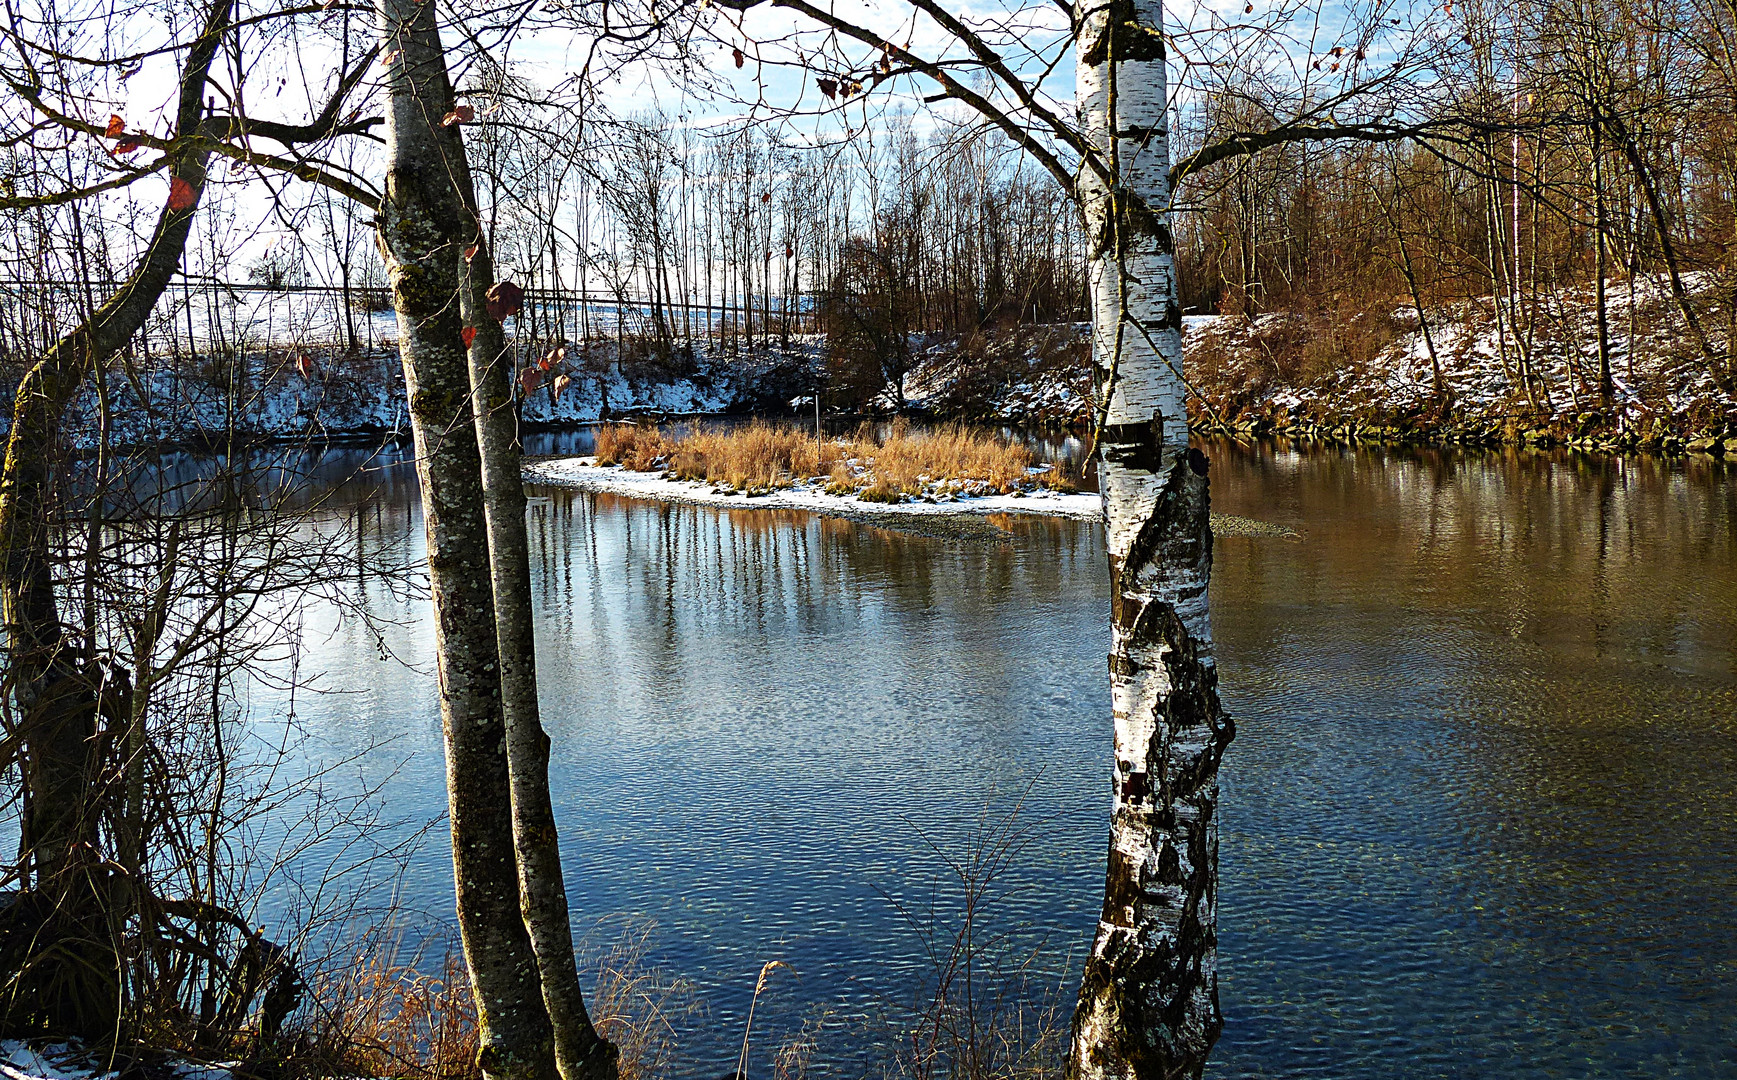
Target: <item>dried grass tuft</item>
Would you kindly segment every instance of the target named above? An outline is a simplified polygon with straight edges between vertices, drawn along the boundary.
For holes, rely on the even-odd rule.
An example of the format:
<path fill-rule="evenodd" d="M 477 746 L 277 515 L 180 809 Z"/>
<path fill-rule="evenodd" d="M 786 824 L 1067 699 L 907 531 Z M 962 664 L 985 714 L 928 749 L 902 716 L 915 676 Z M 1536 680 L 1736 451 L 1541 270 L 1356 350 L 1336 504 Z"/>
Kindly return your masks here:
<path fill-rule="evenodd" d="M 704 1021 L 704 1010 L 689 980 L 671 975 L 653 964 L 649 957 L 649 940 L 654 923 L 640 922 L 630 924 L 610 946 L 594 953 L 581 949 L 581 972 L 596 972 L 585 1001 L 598 1033 L 618 1047 L 619 1080 L 654 1080 L 668 1074 L 678 1047 L 678 1031 Z"/>
<path fill-rule="evenodd" d="M 360 953 L 345 970 L 323 974 L 310 988 L 319 1005 L 310 1029 L 301 1033 L 302 1053 L 314 1059 L 322 1075 L 388 1076 L 416 1080 L 479 1080 L 481 1073 L 477 1065 L 478 1041 L 477 1015 L 462 959 L 449 954 L 437 975 L 420 972 L 412 965 L 396 963 L 387 955 Z"/>
<path fill-rule="evenodd" d="M 1031 451 L 996 434 L 955 423 L 915 430 L 901 418 L 883 438 L 867 423 L 849 437 L 821 442 L 804 429 L 758 422 L 726 431 L 704 431 L 692 426 L 676 441 L 655 429 L 625 425 L 606 426 L 597 433 L 597 463 L 620 464 L 640 472 L 666 467 L 675 478 L 719 484 L 734 490 L 758 492 L 788 487 L 798 480 L 814 480 L 832 495 L 855 495 L 864 501 L 890 503 L 936 493 L 1001 494 L 1041 486 L 1072 490 L 1063 470 L 1031 471 L 1038 463 Z"/>
<path fill-rule="evenodd" d="M 756 422 L 745 427 L 715 433 L 693 429 L 677 444 L 669 466 L 675 477 L 721 484 L 737 490 L 762 491 L 790 486 L 795 480 L 827 475 L 842 459 L 838 446 L 832 442 L 821 442 L 801 429 Z"/>
<path fill-rule="evenodd" d="M 662 466 L 676 447 L 656 427 L 631 424 L 605 424 L 598 429 L 595 439 L 595 455 L 599 465 L 620 465 L 635 471 L 648 471 Z"/>
<path fill-rule="evenodd" d="M 314 1005 L 294 1031 L 286 1029 L 280 1071 L 286 1075 L 388 1077 L 398 1080 L 480 1080 L 477 1014 L 462 956 L 448 955 L 437 974 L 423 973 L 414 965 L 394 962 L 389 950 L 361 950 L 349 964 L 317 976 L 309 987 Z M 667 1074 L 674 1060 L 678 1032 L 703 1020 L 703 1011 L 690 983 L 662 972 L 647 961 L 650 924 L 629 926 L 608 948 L 580 955 L 581 974 L 592 973 L 585 1001 L 599 1034 L 619 1048 L 619 1080 L 652 1080 Z"/>

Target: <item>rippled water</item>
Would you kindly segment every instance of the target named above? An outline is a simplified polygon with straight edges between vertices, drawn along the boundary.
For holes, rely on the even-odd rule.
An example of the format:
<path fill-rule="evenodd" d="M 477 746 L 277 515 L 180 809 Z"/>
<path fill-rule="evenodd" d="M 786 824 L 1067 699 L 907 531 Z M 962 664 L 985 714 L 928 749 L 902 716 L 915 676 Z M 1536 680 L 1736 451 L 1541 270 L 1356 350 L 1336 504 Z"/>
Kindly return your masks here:
<path fill-rule="evenodd" d="M 1295 527 L 1301 540 L 1220 537 L 1213 597 L 1224 697 L 1240 731 L 1224 766 L 1220 962 L 1226 1025 L 1213 1077 L 1725 1076 L 1737 1061 L 1737 478 L 1720 468 L 1516 455 L 1253 449 L 1212 446 L 1215 509 Z M 754 978 L 764 960 L 782 959 L 756 1014 L 755 1062 L 806 1021 L 818 1025 L 823 1074 L 857 1076 L 875 1060 L 876 1015 L 911 1000 L 923 980 L 921 928 L 933 909 L 944 933 L 955 915 L 947 865 L 1011 819 L 1018 841 L 982 923 L 1060 997 L 1097 914 L 1107 810 L 1106 582 L 1099 529 L 1065 521 L 1009 518 L 1003 546 L 939 541 L 793 513 L 672 507 L 541 489 L 532 508 L 541 676 L 569 886 L 579 925 L 599 945 L 645 926 L 652 960 L 691 979 L 710 1019 L 683 1022 L 680 1076 L 716 1077 L 734 1067 Z M 444 808 L 439 732 L 423 606 L 361 581 L 372 611 L 402 620 L 385 645 L 423 670 L 386 658 L 355 622 L 310 626 L 302 668 L 351 693 L 301 697 L 296 714 L 328 754 L 387 742 L 345 775 L 381 783 L 394 817 L 428 821 Z M 362 507 L 374 543 L 421 544 L 408 465 L 371 473 Z M 438 831 L 412 860 L 406 905 L 431 914 L 410 930 L 437 935 L 450 917 L 450 874 Z"/>

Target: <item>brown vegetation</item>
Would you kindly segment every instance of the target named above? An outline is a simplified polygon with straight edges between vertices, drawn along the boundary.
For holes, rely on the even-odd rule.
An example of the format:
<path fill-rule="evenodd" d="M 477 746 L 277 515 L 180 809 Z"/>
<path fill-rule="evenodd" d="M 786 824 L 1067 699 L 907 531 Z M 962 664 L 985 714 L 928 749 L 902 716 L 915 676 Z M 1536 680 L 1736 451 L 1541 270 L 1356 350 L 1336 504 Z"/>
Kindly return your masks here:
<path fill-rule="evenodd" d="M 757 422 L 733 429 L 710 431 L 694 426 L 675 439 L 656 427 L 622 424 L 601 426 L 596 435 L 596 460 L 599 465 L 621 465 L 633 471 L 667 470 L 674 478 L 721 484 L 736 491 L 760 492 L 789 487 L 802 480 L 824 484 L 829 494 L 856 495 L 866 501 L 892 503 L 907 497 L 1004 494 L 1040 486 L 1071 490 L 1059 470 L 1032 473 L 1038 462 L 1030 450 L 999 435 L 953 423 L 927 429 L 915 428 L 899 419 L 883 435 L 866 423 L 850 436 L 822 441 L 801 428 Z"/>
<path fill-rule="evenodd" d="M 403 1080 L 479 1080 L 477 1014 L 462 958 L 449 954 L 435 975 L 393 959 L 389 951 L 362 952 L 341 969 L 316 978 L 309 990 L 316 1006 L 302 1011 L 308 1019 L 259 1057 L 273 1062 L 284 1075 L 394 1077 Z M 590 971 L 590 1010 L 600 1035 L 619 1047 L 620 1080 L 650 1080 L 666 1074 L 675 1050 L 677 1026 L 695 1021 L 700 1010 L 690 984 L 653 966 L 646 957 L 650 925 L 631 926 L 609 947 L 580 956 L 582 969 Z"/>

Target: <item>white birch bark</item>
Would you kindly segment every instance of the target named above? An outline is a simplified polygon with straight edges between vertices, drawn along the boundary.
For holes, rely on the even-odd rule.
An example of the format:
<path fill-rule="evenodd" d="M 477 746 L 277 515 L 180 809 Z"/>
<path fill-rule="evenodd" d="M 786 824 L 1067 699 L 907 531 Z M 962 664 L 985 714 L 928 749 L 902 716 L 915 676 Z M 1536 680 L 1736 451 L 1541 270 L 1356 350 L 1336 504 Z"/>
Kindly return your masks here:
<path fill-rule="evenodd" d="M 380 208 L 378 238 L 393 289 L 425 521 L 445 747 L 458 922 L 478 1013 L 480 1066 L 489 1080 L 556 1080 L 554 1044 L 536 959 L 522 914 L 515 850 L 489 542 L 466 347 L 461 336 L 462 252 L 474 230 L 454 177 L 463 155 L 458 129 L 441 124 L 454 102 L 432 1 L 377 0 L 388 78 L 386 193 Z"/>
<path fill-rule="evenodd" d="M 1099 468 L 1112 590 L 1112 650 L 1109 657 L 1114 725 L 1113 805 L 1104 903 L 1074 1019 L 1070 1071 L 1081 1079 L 1198 1077 L 1222 1025 L 1216 986 L 1217 767 L 1233 727 L 1218 705 L 1207 595 L 1212 551 L 1206 458 L 1190 446 L 1183 397 L 1181 329 L 1169 219 L 1167 86 L 1159 0 L 1093 0 L 1079 9 L 1076 38 L 1077 94 L 1086 136 L 1111 183 L 1089 167 L 1082 169 L 1079 192 L 1089 240 L 1095 371 L 1100 398 Z"/>

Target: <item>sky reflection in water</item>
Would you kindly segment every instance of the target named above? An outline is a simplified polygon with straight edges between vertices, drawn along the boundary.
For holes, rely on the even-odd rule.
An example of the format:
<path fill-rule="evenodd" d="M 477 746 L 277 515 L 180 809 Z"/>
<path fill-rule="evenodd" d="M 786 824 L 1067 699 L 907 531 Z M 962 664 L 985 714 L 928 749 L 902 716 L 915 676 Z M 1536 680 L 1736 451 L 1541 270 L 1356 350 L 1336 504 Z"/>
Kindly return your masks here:
<path fill-rule="evenodd" d="M 1224 699 L 1240 725 L 1222 776 L 1221 995 L 1228 1020 L 1213 1077 L 1728 1076 L 1737 1039 L 1737 730 L 1737 480 L 1720 468 L 1518 455 L 1318 450 L 1306 453 L 1212 445 L 1215 509 L 1295 527 L 1302 541 L 1220 537 L 1213 595 Z M 531 508 L 543 694 L 576 925 L 598 946 L 644 926 L 656 962 L 693 980 L 711 1018 L 683 1030 L 681 1076 L 714 1077 L 733 1067 L 753 978 L 764 960 L 785 959 L 800 977 L 777 974 L 756 1018 L 758 1059 L 805 1021 L 819 1022 L 825 1075 L 860 1074 L 885 1030 L 859 1018 L 910 1001 L 921 981 L 920 943 L 904 912 L 952 917 L 943 855 L 961 853 L 975 829 L 1017 816 L 1022 844 L 987 918 L 1012 955 L 1038 954 L 1032 983 L 1064 998 L 1097 912 L 1107 811 L 1106 581 L 1098 528 L 1059 520 L 1008 520 L 1004 546 L 937 541 L 798 514 L 668 507 L 542 489 Z M 297 713 L 328 754 L 391 739 L 367 764 L 395 817 L 428 820 L 443 810 L 438 713 L 430 676 L 385 661 L 354 623 L 315 629 L 303 665 L 353 693 L 300 699 Z M 421 545 L 412 479 L 402 467 L 371 475 L 359 514 L 375 543 Z M 439 829 L 414 860 L 407 885 L 413 937 L 450 924 L 450 875 Z M 406 622 L 387 637 L 397 654 L 426 665 L 432 646 L 421 604 L 372 591 L 369 604 Z M 570 437 L 543 437 L 543 453 L 580 449 Z"/>

